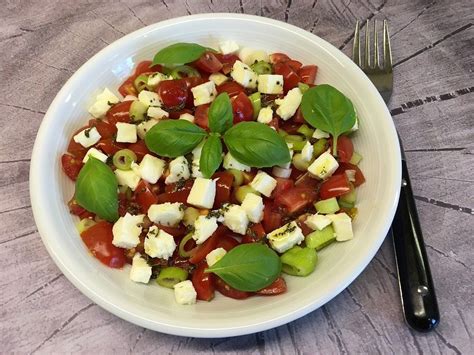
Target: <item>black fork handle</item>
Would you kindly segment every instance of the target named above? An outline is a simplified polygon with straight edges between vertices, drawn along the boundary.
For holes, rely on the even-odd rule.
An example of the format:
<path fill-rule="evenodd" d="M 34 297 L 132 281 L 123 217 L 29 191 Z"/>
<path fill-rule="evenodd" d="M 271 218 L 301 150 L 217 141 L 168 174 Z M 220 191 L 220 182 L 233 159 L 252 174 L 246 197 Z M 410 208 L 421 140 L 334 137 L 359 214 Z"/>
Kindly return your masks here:
<path fill-rule="evenodd" d="M 440 316 L 431 274 L 415 203 L 408 173 L 406 161 L 402 159 L 402 184 L 399 202 L 392 226 L 393 239 L 402 304 L 406 322 L 415 330 L 427 332 L 435 328 L 440 320 Z"/>

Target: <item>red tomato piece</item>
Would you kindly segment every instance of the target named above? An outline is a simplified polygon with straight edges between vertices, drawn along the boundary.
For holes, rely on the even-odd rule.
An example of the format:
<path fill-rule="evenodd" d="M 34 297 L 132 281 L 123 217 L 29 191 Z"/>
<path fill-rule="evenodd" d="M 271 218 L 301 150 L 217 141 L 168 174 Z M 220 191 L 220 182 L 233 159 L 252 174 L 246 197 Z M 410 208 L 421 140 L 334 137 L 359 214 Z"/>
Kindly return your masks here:
<path fill-rule="evenodd" d="M 230 235 L 224 235 L 220 237 L 217 243 L 216 248 L 222 248 L 228 251 L 232 249 L 240 244 L 237 240 Z"/>
<path fill-rule="evenodd" d="M 272 64 L 283 63 L 289 61 L 290 59 L 286 54 L 282 53 L 274 53 L 269 56 L 270 57 L 270 61 Z"/>
<path fill-rule="evenodd" d="M 252 224 L 248 229 L 247 233 L 242 239 L 242 243 L 249 243 L 258 242 L 262 240 L 265 236 L 266 234 L 262 224 L 260 223 L 255 223 L 257 224 Z"/>
<path fill-rule="evenodd" d="M 350 191 L 351 187 L 348 178 L 345 173 L 344 174 L 334 175 L 329 178 L 322 183 L 319 192 L 320 198 L 324 200 L 329 198 L 336 197 L 340 196 Z"/>
<path fill-rule="evenodd" d="M 126 144 L 120 143 L 115 142 L 113 138 L 105 138 L 107 139 L 102 139 L 96 144 L 96 148 L 101 150 L 109 156 L 114 154 L 118 151 L 122 149 L 126 148 Z"/>
<path fill-rule="evenodd" d="M 187 180 L 184 186 L 180 189 L 175 191 L 167 192 L 161 194 L 157 196 L 158 203 L 173 202 L 187 203 L 186 202 L 193 184 L 193 180 Z"/>
<path fill-rule="evenodd" d="M 130 77 L 123 83 L 122 83 L 118 89 L 119 93 L 124 97 L 128 95 L 138 96 L 138 93 L 133 83 L 134 79 L 135 78 Z"/>
<path fill-rule="evenodd" d="M 312 177 L 311 177 L 309 173 L 305 173 L 295 181 L 295 186 L 300 187 L 316 190 L 319 187 L 320 181 Z"/>
<path fill-rule="evenodd" d="M 246 94 L 241 92 L 236 96 L 232 97 L 231 100 L 233 111 L 233 123 L 236 124 L 243 121 L 253 121 L 253 108 L 252 104 L 250 100 Z"/>
<path fill-rule="evenodd" d="M 290 189 L 294 186 L 294 184 L 293 180 L 289 179 L 281 178 L 275 178 L 277 182 L 276 186 L 273 192 L 272 193 L 272 197 L 277 197 L 284 193 L 286 191 Z"/>
<path fill-rule="evenodd" d="M 314 84 L 318 68 L 316 65 L 307 65 L 302 67 L 301 67 L 297 70 L 297 74 L 301 77 L 301 82 L 308 84 Z"/>
<path fill-rule="evenodd" d="M 230 173 L 223 171 L 215 173 L 212 177 L 212 179 L 218 179 L 216 183 L 216 194 L 214 202 L 214 208 L 219 208 L 225 203 L 229 202 L 232 186 L 234 180 L 234 176 Z"/>
<path fill-rule="evenodd" d="M 209 267 L 205 260 L 204 262 L 199 263 L 193 273 L 191 280 L 196 291 L 197 295 L 197 299 L 207 301 L 211 301 L 214 297 L 214 281 L 215 275 L 212 273 L 206 273 L 205 270 Z"/>
<path fill-rule="evenodd" d="M 215 287 L 217 291 L 218 291 L 225 296 L 235 299 L 245 299 L 252 295 L 252 293 L 238 290 L 234 289 L 223 280 L 217 276 L 215 278 Z"/>
<path fill-rule="evenodd" d="M 97 119 L 93 119 L 89 120 L 89 127 L 96 127 L 97 130 L 101 136 L 102 139 L 106 138 L 110 138 L 114 136 L 117 132 L 117 130 L 116 126 L 109 123 L 103 120 Z"/>
<path fill-rule="evenodd" d="M 210 104 L 203 104 L 205 105 L 200 105 L 196 107 L 195 113 L 194 117 L 195 117 L 194 123 L 202 128 L 207 130 L 209 128 L 208 115 Z"/>
<path fill-rule="evenodd" d="M 238 95 L 238 94 L 243 93 L 245 94 L 245 88 L 236 82 L 234 81 L 227 81 L 216 87 L 218 94 L 220 94 L 224 92 L 226 92 L 231 98 Z"/>
<path fill-rule="evenodd" d="M 337 142 L 337 152 L 338 160 L 341 162 L 349 162 L 352 156 L 354 151 L 354 147 L 352 141 L 349 137 L 345 135 L 342 135 L 338 137 Z"/>
<path fill-rule="evenodd" d="M 159 229 L 161 229 L 175 237 L 179 238 L 184 236 L 187 234 L 187 230 L 185 226 L 181 224 L 178 225 L 173 227 L 171 226 L 157 225 Z"/>
<path fill-rule="evenodd" d="M 172 119 L 179 119 L 180 116 L 185 113 L 192 114 L 193 114 L 193 111 L 185 108 L 185 109 L 178 111 L 173 111 L 169 112 L 169 118 Z"/>
<path fill-rule="evenodd" d="M 205 242 L 193 249 L 192 254 L 189 260 L 192 264 L 197 264 L 205 259 L 206 255 L 210 252 L 215 249 L 219 239 L 228 232 L 227 228 L 221 225 L 217 229 Z"/>
<path fill-rule="evenodd" d="M 74 197 L 68 202 L 68 204 L 69 212 L 72 214 L 77 216 L 82 219 L 87 218 L 92 218 L 96 215 L 88 211 L 78 204 Z"/>
<path fill-rule="evenodd" d="M 118 210 L 119 216 L 123 217 L 128 212 L 130 205 L 130 201 L 125 193 L 119 193 L 118 196 L 118 201 L 119 205 L 118 206 Z"/>
<path fill-rule="evenodd" d="M 284 92 L 287 92 L 293 88 L 297 87 L 298 83 L 302 80 L 301 79 L 298 75 L 288 64 L 284 63 L 277 63 L 275 64 L 274 65 L 274 73 L 282 75 L 284 80 Z"/>
<path fill-rule="evenodd" d="M 234 64 L 239 58 L 237 55 L 231 54 L 224 55 L 220 54 L 215 54 L 215 55 L 223 65 L 222 69 L 220 70 L 226 75 L 230 73 Z"/>
<path fill-rule="evenodd" d="M 63 154 L 61 158 L 61 161 L 63 170 L 70 179 L 74 181 L 76 180 L 79 173 L 83 165 L 82 160 L 79 159 L 71 155 L 67 154 Z"/>
<path fill-rule="evenodd" d="M 215 73 L 220 71 L 223 67 L 223 65 L 219 60 L 212 52 L 206 51 L 195 63 L 194 61 L 194 66 L 201 71 L 208 73 Z"/>
<path fill-rule="evenodd" d="M 298 61 L 294 60 L 290 60 L 286 62 L 287 65 L 296 72 L 302 67 L 302 63 Z"/>
<path fill-rule="evenodd" d="M 265 200 L 264 215 L 263 219 L 262 224 L 266 233 L 269 233 L 274 230 L 282 226 L 283 225 L 282 220 L 282 215 L 279 211 L 275 210 L 274 209 L 273 203 L 269 200 Z"/>
<path fill-rule="evenodd" d="M 152 191 L 148 182 L 141 180 L 134 192 L 133 199 L 139 204 L 141 208 L 141 212 L 146 214 L 150 206 L 154 204 L 157 204 L 158 200 L 156 195 Z"/>
<path fill-rule="evenodd" d="M 125 250 L 117 247 L 112 244 L 113 236 L 112 230 L 113 224 L 104 221 L 102 221 L 84 231 L 81 235 L 83 241 L 91 253 L 102 263 L 112 268 L 120 268 L 126 263 Z"/>
<path fill-rule="evenodd" d="M 355 170 L 355 180 L 353 183 L 355 187 L 357 187 L 361 185 L 365 182 L 365 178 L 360 168 L 356 165 L 350 164 L 351 163 L 346 163 L 340 162 L 338 168 L 333 175 L 337 175 L 344 174 L 345 176 L 345 171 L 348 170 Z"/>
<path fill-rule="evenodd" d="M 287 290 L 287 286 L 285 281 L 282 277 L 278 277 L 273 283 L 266 287 L 256 292 L 257 293 L 255 294 L 268 296 L 281 294 L 286 292 Z"/>
<path fill-rule="evenodd" d="M 294 116 L 292 117 L 292 121 L 295 123 L 301 123 L 299 124 L 305 123 L 305 120 L 300 107 L 299 107 L 296 112 Z"/>
<path fill-rule="evenodd" d="M 301 228 L 302 232 L 303 235 L 305 236 L 313 232 L 313 230 L 307 226 L 305 222 L 308 216 L 306 214 L 302 214 L 304 215 L 299 216 L 296 221 L 297 225 Z"/>
<path fill-rule="evenodd" d="M 139 140 L 135 143 L 133 143 L 128 146 L 128 149 L 132 150 L 137 156 L 138 162 L 140 162 L 146 154 L 151 154 L 151 153 L 147 147 L 145 141 L 146 140 Z"/>
<path fill-rule="evenodd" d="M 165 80 L 160 82 L 157 87 L 156 91 L 160 97 L 165 107 L 171 110 L 179 110 L 185 107 L 188 97 L 188 92 L 187 81 L 180 79 L 182 80 Z"/>
<path fill-rule="evenodd" d="M 293 214 L 300 211 L 309 205 L 316 200 L 317 196 L 317 191 L 313 189 L 310 189 L 302 187 L 295 187 L 288 190 L 283 194 L 278 195 L 275 199 L 275 204 L 280 205 L 285 207 L 289 214 Z"/>
<path fill-rule="evenodd" d="M 283 130 L 289 134 L 298 134 L 298 130 L 301 125 L 300 123 L 296 123 L 292 120 L 288 120 L 288 121 L 281 122 L 280 127 Z"/>
<path fill-rule="evenodd" d="M 122 122 L 129 123 L 130 121 L 130 114 L 129 112 L 132 101 L 125 101 L 118 103 L 113 106 L 107 111 L 106 116 L 109 124 L 110 124 L 115 127 L 116 123 L 118 122 Z"/>
<path fill-rule="evenodd" d="M 277 132 L 279 129 L 279 121 L 278 117 L 273 117 L 271 121 L 268 124 L 269 126 L 274 128 Z"/>
<path fill-rule="evenodd" d="M 72 137 L 69 143 L 67 150 L 68 153 L 81 160 L 83 159 L 88 150 L 89 149 L 84 147 L 80 144 L 74 141 L 74 137 Z M 73 136 L 89 127 L 85 126 L 87 127 L 83 127 L 75 132 L 74 132 Z"/>

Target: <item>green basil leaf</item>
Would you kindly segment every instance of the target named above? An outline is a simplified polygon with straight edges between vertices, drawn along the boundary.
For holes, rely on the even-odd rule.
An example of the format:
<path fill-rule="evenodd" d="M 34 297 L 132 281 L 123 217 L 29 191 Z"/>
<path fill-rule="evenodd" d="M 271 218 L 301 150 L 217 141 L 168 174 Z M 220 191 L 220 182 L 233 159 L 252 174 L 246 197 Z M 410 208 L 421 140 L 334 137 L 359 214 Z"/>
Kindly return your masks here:
<path fill-rule="evenodd" d="M 112 170 L 103 162 L 93 157 L 89 157 L 88 161 L 80 171 L 75 186 L 75 198 L 79 205 L 91 212 L 108 221 L 113 222 L 118 219 L 118 192 L 117 194 L 118 185 L 116 177 Z"/>
<path fill-rule="evenodd" d="M 222 144 L 219 136 L 211 134 L 207 139 L 203 146 L 200 158 L 200 169 L 202 173 L 205 178 L 210 178 L 215 172 L 219 167 L 222 161 Z"/>
<path fill-rule="evenodd" d="M 185 120 L 163 120 L 155 125 L 146 133 L 145 140 L 146 146 L 153 152 L 159 155 L 173 158 L 184 155 L 192 151 L 202 140 L 207 134 L 203 129 Z"/>
<path fill-rule="evenodd" d="M 329 133 L 333 136 L 333 154 L 336 155 L 337 151 L 337 138 L 342 134 L 350 130 L 356 122 L 356 114 L 352 102 L 343 94 L 335 88 L 328 84 L 324 84 L 308 89 L 303 95 L 301 105 L 301 109 L 305 120 L 312 126 L 320 129 Z"/>
<path fill-rule="evenodd" d="M 180 64 L 184 64 L 192 62 L 200 58 L 202 54 L 206 51 L 206 48 L 194 43 L 177 43 L 161 49 L 158 53 L 156 53 L 153 60 L 152 65 L 161 64 L 167 65 Z"/>
<path fill-rule="evenodd" d="M 220 93 L 212 103 L 209 109 L 208 118 L 209 116 L 209 127 L 212 132 L 216 132 L 222 134 L 233 126 L 233 114 L 232 105 L 228 93 Z"/>
<path fill-rule="evenodd" d="M 258 243 L 253 243 L 249 244 L 242 244 L 232 249 L 221 259 L 211 267 L 205 270 L 211 272 L 217 275 L 232 287 L 239 290 L 252 292 L 257 291 L 271 284 L 281 273 L 281 261 L 277 254 L 266 245 Z"/>
<path fill-rule="evenodd" d="M 243 164 L 250 166 L 259 168 L 266 167 L 270 167 L 287 163 L 291 159 L 288 147 L 284 140 L 275 130 L 264 124 L 256 122 L 241 122 L 225 132 L 224 141 L 228 149 L 234 158 Z"/>

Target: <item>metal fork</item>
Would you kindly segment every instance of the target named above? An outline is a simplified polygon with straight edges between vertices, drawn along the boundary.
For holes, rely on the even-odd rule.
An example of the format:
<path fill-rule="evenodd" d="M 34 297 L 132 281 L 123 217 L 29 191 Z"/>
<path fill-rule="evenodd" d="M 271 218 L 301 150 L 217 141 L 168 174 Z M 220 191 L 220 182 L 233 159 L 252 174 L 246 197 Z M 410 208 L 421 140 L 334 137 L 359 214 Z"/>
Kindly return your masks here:
<path fill-rule="evenodd" d="M 413 328 L 419 331 L 428 331 L 434 329 L 439 322 L 440 317 L 434 287 L 417 212 L 407 168 L 406 159 L 401 141 L 399 136 L 402 160 L 402 183 L 397 210 L 389 233 L 392 237 L 394 246 L 400 292 L 403 311 L 406 322 Z M 377 20 L 373 24 L 373 39 L 371 43 L 369 20 L 366 21 L 365 28 L 365 46 L 364 61 L 361 60 L 359 20 L 357 21 L 354 34 L 353 53 L 353 60 L 366 74 L 378 90 L 387 105 L 393 92 L 393 74 L 391 49 L 387 21 L 383 20 L 383 64 L 379 59 L 379 50 L 377 30 Z M 373 58 L 371 54 L 371 46 L 373 50 Z"/>

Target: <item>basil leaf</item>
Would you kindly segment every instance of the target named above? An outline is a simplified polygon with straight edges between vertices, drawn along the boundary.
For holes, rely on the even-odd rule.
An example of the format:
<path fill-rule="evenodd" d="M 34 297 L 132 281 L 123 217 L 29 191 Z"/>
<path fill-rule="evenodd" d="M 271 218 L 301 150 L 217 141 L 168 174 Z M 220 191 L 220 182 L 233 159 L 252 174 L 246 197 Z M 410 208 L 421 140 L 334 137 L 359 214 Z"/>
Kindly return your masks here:
<path fill-rule="evenodd" d="M 232 127 L 233 123 L 233 112 L 231 102 L 228 93 L 220 93 L 212 103 L 209 109 L 208 118 L 209 116 L 209 127 L 211 132 L 215 132 L 223 134 L 227 130 Z"/>
<path fill-rule="evenodd" d="M 167 65 L 180 64 L 184 64 L 192 62 L 200 58 L 202 54 L 206 51 L 206 48 L 194 43 L 177 43 L 161 49 L 158 53 L 156 53 L 153 60 L 152 65 L 161 64 Z"/>
<path fill-rule="evenodd" d="M 243 164 L 254 167 L 270 167 L 287 163 L 291 159 L 288 147 L 284 140 L 276 131 L 264 124 L 256 122 L 242 122 L 227 130 L 224 136 L 224 141 L 228 149 L 234 158 Z"/>
<path fill-rule="evenodd" d="M 207 139 L 203 146 L 200 158 L 200 169 L 202 173 L 205 178 L 210 178 L 219 167 L 222 161 L 222 144 L 219 136 L 211 134 Z"/>
<path fill-rule="evenodd" d="M 252 292 L 257 291 L 269 285 L 280 275 L 282 266 L 280 259 L 276 253 L 266 245 L 258 243 L 242 244 L 232 249 L 221 259 L 211 267 L 205 270 L 211 272 L 217 275 L 232 287 L 239 290 Z"/>
<path fill-rule="evenodd" d="M 301 109 L 305 120 L 312 126 L 320 129 L 329 133 L 333 136 L 333 155 L 337 154 L 337 138 L 342 134 L 350 130 L 356 122 L 356 114 L 352 102 L 343 94 L 335 88 L 328 84 L 324 84 L 308 89 L 303 95 L 301 105 Z"/>
<path fill-rule="evenodd" d="M 103 162 L 93 157 L 90 157 L 84 166 L 80 171 L 75 186 L 75 198 L 79 205 L 87 210 L 108 221 L 113 222 L 118 219 L 118 195 L 117 191 L 118 185 L 116 177 L 110 168 Z"/>
<path fill-rule="evenodd" d="M 185 120 L 163 120 L 155 125 L 146 133 L 145 140 L 146 145 L 150 150 L 159 155 L 173 158 L 187 154 L 200 143 L 207 133 L 199 127 Z"/>

